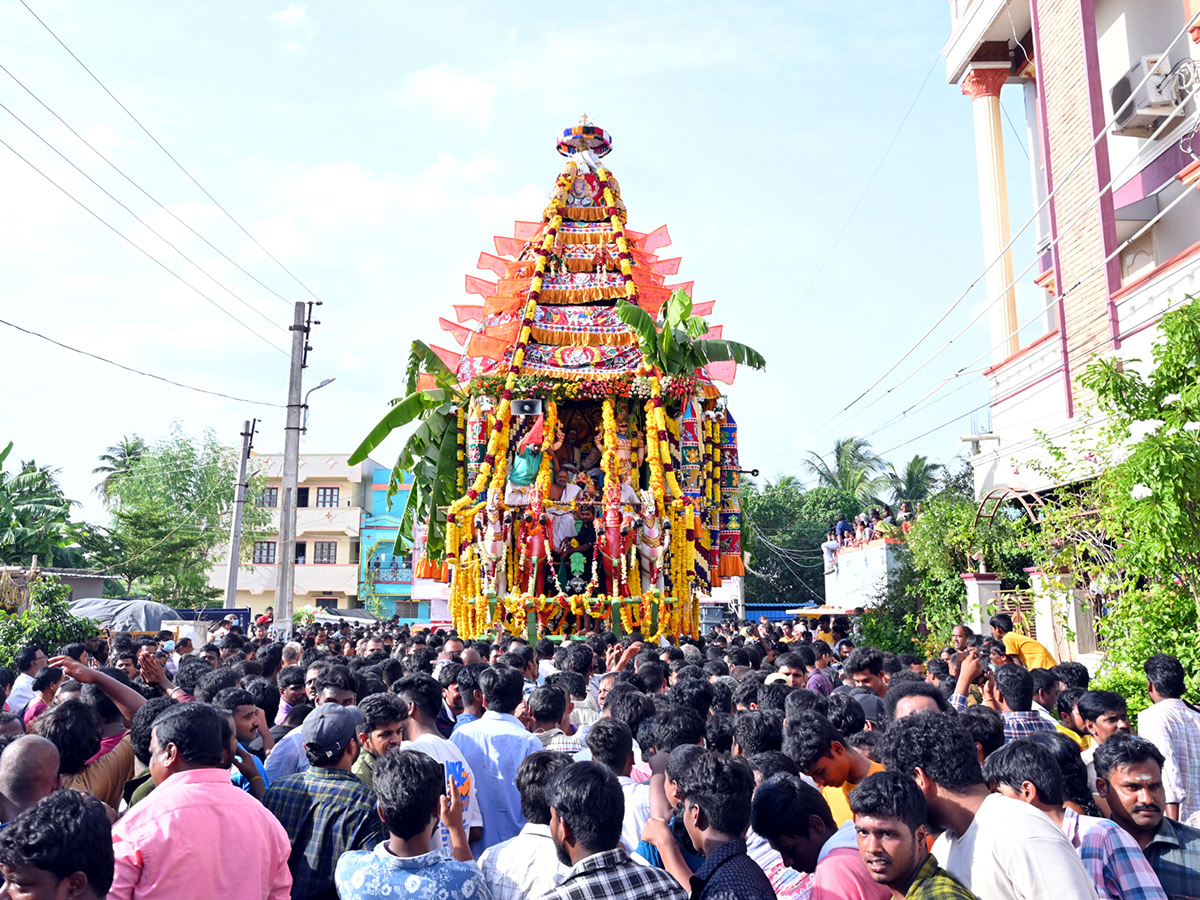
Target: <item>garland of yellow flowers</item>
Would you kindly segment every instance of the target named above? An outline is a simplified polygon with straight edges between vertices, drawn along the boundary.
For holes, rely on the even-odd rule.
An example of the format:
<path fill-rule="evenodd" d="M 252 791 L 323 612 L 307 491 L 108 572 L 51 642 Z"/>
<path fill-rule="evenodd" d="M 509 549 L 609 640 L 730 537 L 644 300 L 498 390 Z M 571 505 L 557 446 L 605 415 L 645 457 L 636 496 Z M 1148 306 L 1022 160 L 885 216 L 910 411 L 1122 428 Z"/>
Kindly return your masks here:
<path fill-rule="evenodd" d="M 501 400 L 498 406 L 485 457 L 474 482 L 466 493 L 450 506 L 447 513 L 447 557 L 452 561 L 458 559 L 460 534 L 457 522 L 459 512 L 483 493 L 495 466 L 495 477 L 491 479 L 493 487 L 503 487 L 511 428 L 510 417 L 512 394 L 525 357 L 549 256 L 562 221 L 563 199 L 552 200 L 553 215 L 549 217 L 541 245 L 535 252 L 537 256 L 517 343 L 514 349 Z M 577 170 L 575 162 L 568 162 L 556 182 L 555 198 L 561 198 L 569 191 Z M 453 586 L 457 580 L 455 571 L 452 575 L 451 610 L 456 626 L 462 621 L 465 626 L 464 595 Z"/>
<path fill-rule="evenodd" d="M 461 406 L 456 409 L 456 455 L 457 467 L 456 488 L 460 493 L 464 491 L 466 486 L 465 424 L 466 416 L 465 411 Z"/>
<path fill-rule="evenodd" d="M 631 302 L 636 302 L 637 288 L 632 273 L 632 256 L 615 197 L 609 182 L 609 172 L 601 166 L 596 169 L 596 177 L 603 189 L 603 195 L 606 208 L 615 237 L 615 242 L 618 251 L 617 256 L 627 299 Z"/>
<path fill-rule="evenodd" d="M 543 427 L 542 456 L 536 482 L 536 489 L 543 501 L 547 499 L 553 476 L 553 466 L 554 458 L 551 446 L 555 438 L 558 425 L 557 412 L 557 403 L 549 400 Z"/>

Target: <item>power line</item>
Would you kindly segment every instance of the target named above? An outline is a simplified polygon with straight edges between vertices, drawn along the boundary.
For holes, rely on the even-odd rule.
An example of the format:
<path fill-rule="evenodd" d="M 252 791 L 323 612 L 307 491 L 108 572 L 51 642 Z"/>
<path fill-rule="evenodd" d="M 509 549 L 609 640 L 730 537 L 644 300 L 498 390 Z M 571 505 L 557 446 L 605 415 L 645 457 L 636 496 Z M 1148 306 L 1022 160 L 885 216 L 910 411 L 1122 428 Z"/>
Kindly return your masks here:
<path fill-rule="evenodd" d="M 0 63 L 0 69 L 79 140 L 130 184 L 150 200 L 161 210 L 172 218 L 224 259 L 265 290 L 291 306 L 291 302 L 255 276 L 234 259 L 221 250 L 135 181 L 52 109 L 35 93 Z"/>
<path fill-rule="evenodd" d="M 844 221 L 841 229 L 786 320 L 778 331 L 775 340 L 767 351 L 768 357 L 777 345 L 829 262 L 856 213 L 864 201 L 923 93 L 926 86 L 941 57 L 939 52 L 935 57 L 918 90 L 888 145 L 854 205 Z"/>
<path fill-rule="evenodd" d="M 1020 237 L 1049 205 L 1061 190 L 1081 168 L 1099 142 L 1106 138 L 1109 126 L 1132 104 L 1138 92 L 1154 76 L 1153 70 L 1146 74 L 1127 100 L 1107 119 L 1103 127 L 1099 128 L 1093 141 L 1079 156 L 1060 181 L 1001 251 L 985 267 L 966 289 L 937 320 L 904 354 L 846 406 L 819 426 L 818 431 L 858 403 L 903 363 L 949 316 L 961 304 L 974 288 L 1009 251 Z M 1200 18 L 1200 11 L 1194 14 L 1164 51 L 1164 55 L 1170 52 Z M 1096 201 L 1113 185 L 1111 180 L 1106 188 L 1097 192 Z M 1171 117 L 1167 117 L 1160 128 L 1165 126 Z"/>
<path fill-rule="evenodd" d="M 107 228 L 205 300 L 243 328 L 277 351 L 286 356 L 291 356 L 288 352 L 275 344 L 241 320 L 220 304 L 139 245 L 82 202 L 4 140 L 0 138 L 0 143 L 27 165 Z"/>
<path fill-rule="evenodd" d="M 243 403 L 280 408 L 280 404 L 271 403 L 247 399 L 178 382 L 168 378 L 124 365 L 102 356 L 61 342 L 38 332 L 28 329 L 0 318 L 0 323 L 22 333 L 35 337 L 61 348 L 99 361 L 131 373 L 163 382 L 181 388 L 195 392 Z"/>
<path fill-rule="evenodd" d="M 128 206 L 111 193 L 66 156 L 8 107 L 0 102 L 0 108 L 4 110 L 67 164 L 129 214 L 140 224 L 166 244 L 182 258 L 252 312 L 259 316 L 272 326 L 287 334 L 286 328 L 263 313 L 221 282 L 164 236 L 146 222 Z"/>
<path fill-rule="evenodd" d="M 1037 256 L 1018 274 L 962 328 L 924 361 L 868 404 L 864 409 L 870 409 L 915 376 L 948 349 L 982 318 L 1037 264 L 1041 255 Z M 1079 225 L 1121 175 L 1140 158 L 1136 156 L 1126 162 L 1125 166 L 1112 177 L 1107 185 L 1097 191 L 1088 204 L 1050 242 L 1046 250 L 1054 248 Z M 898 362 L 849 405 L 835 413 L 817 428 L 810 439 L 815 439 L 827 433 L 827 427 L 874 388 L 927 338 L 946 318 L 945 314 Z M 1034 318 L 1019 326 L 982 354 L 947 378 L 926 397 L 935 393 L 964 370 L 1001 347 L 1011 338 L 1033 323 L 1071 291 L 1067 291 L 1045 306 Z M 1181 201 L 1177 200 L 1157 215 L 1131 238 L 1123 242 L 1102 264 L 1072 286 L 1072 291 L 1110 261 L 1122 250 L 1144 233 Z M 1156 139 L 1166 129 L 1173 117 L 1190 99 L 1190 95 L 1184 97 L 1170 114 L 1165 117 L 1152 137 Z M 955 303 L 955 307 L 966 297 L 965 293 Z M 978 279 L 967 289 L 968 293 L 977 283 Z"/>
<path fill-rule="evenodd" d="M 216 200 L 140 121 L 107 87 L 98 77 L 32 9 L 24 0 L 20 0 L 22 5 L 84 70 L 96 83 L 163 152 L 181 171 L 235 226 L 299 285 L 316 300 L 320 301 L 318 295 L 285 266 L 281 261 L 272 254 Z"/>

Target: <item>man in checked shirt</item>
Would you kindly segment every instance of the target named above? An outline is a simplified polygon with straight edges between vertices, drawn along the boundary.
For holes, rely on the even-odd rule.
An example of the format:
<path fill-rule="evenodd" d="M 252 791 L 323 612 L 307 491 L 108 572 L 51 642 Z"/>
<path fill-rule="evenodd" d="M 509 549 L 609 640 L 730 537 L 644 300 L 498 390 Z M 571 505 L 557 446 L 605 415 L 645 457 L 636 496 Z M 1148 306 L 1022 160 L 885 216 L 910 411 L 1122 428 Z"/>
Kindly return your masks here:
<path fill-rule="evenodd" d="M 541 895 L 540 900 L 687 900 L 687 892 L 664 870 L 634 863 L 620 844 L 624 807 L 624 795 L 615 775 L 606 767 L 596 762 L 586 761 L 574 763 L 557 774 L 549 785 L 550 830 L 560 861 L 571 868 L 562 883 Z"/>

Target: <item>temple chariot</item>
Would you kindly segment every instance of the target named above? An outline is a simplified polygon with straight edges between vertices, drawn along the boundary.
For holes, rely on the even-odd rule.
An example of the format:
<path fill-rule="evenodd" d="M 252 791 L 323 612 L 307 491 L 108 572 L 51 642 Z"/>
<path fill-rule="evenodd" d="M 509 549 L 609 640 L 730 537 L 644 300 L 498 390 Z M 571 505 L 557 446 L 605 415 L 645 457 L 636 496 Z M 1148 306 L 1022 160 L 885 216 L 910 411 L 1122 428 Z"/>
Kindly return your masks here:
<path fill-rule="evenodd" d="M 460 346 L 457 350 L 414 342 L 406 392 L 351 458 L 364 458 L 393 428 L 419 423 L 395 464 L 393 488 L 410 472 L 413 492 L 399 539 L 411 538 L 413 521 L 425 525 L 426 545 L 417 573 L 450 580 L 449 610 L 459 634 L 470 637 L 503 630 L 514 634 L 567 636 L 597 629 L 640 634 L 647 640 L 700 634 L 700 601 L 727 577 L 742 575 L 737 426 L 718 383 L 732 384 L 738 363 L 762 368 L 763 358 L 707 322 L 714 303 L 694 304 L 692 282 L 666 283 L 679 273 L 680 260 L 659 254 L 671 242 L 665 225 L 651 232 L 632 231 L 617 178 L 602 161 L 613 148 L 610 135 L 585 119 L 560 134 L 556 147 L 565 160 L 539 219 L 515 222 L 512 236 L 495 237 L 495 253 L 481 252 L 477 265 L 496 279 L 467 275 L 466 288 L 479 302 L 458 305 L 440 324 Z"/>

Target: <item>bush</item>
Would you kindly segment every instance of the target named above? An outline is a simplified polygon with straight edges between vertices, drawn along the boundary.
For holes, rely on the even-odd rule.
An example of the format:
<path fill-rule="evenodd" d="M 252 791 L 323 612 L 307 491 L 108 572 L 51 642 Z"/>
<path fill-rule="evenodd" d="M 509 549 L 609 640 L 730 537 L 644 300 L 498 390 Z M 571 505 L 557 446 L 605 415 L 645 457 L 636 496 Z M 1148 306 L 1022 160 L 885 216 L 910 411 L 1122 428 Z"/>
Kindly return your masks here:
<path fill-rule="evenodd" d="M 71 615 L 69 608 L 69 588 L 55 578 L 42 576 L 29 585 L 29 608 L 18 616 L 0 612 L 0 664 L 11 667 L 16 653 L 26 646 L 39 646 L 50 656 L 60 647 L 72 642 L 83 642 L 99 633 L 100 622 Z"/>

